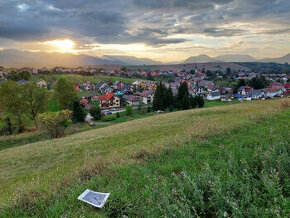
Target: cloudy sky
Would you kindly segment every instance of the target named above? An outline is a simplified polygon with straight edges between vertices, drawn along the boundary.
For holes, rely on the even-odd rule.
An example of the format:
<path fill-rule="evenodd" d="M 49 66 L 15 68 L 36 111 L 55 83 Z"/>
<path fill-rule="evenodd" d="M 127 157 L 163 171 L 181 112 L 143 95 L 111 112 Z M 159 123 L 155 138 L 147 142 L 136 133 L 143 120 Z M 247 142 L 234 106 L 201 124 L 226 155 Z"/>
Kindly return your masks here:
<path fill-rule="evenodd" d="M 284 0 L 80 0 L 0 0 L 0 49 L 12 49 L 53 52 L 68 52 L 88 54 L 97 56 L 108 55 L 126 55 L 150 58 L 161 61 L 179 61 L 193 55 L 206 54 L 210 56 L 215 56 L 225 54 L 250 54 L 257 58 L 282 56 L 290 52 L 290 0 Z"/>

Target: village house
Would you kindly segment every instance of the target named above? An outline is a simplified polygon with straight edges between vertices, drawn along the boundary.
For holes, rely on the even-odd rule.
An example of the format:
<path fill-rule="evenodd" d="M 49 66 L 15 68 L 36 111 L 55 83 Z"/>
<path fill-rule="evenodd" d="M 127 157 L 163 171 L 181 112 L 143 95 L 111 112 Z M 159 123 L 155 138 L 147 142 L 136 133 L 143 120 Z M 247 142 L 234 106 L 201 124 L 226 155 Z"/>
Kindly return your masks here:
<path fill-rule="evenodd" d="M 154 93 L 153 91 L 145 91 L 141 92 L 137 92 L 136 95 L 141 97 L 141 101 L 147 105 L 149 105 L 153 103 Z"/>
<path fill-rule="evenodd" d="M 132 85 L 126 84 L 124 84 L 121 90 L 125 95 L 129 95 L 133 94 L 134 90 L 131 86 Z"/>
<path fill-rule="evenodd" d="M 130 106 L 138 106 L 141 100 L 139 96 L 130 95 L 127 95 L 123 96 L 123 97 Z"/>
<path fill-rule="evenodd" d="M 146 89 L 146 83 L 143 81 L 136 81 L 132 83 L 133 87 L 136 89 Z"/>
<path fill-rule="evenodd" d="M 95 89 L 95 85 L 92 83 L 88 81 L 87 81 L 82 85 L 86 91 L 94 91 Z"/>
<path fill-rule="evenodd" d="M 151 82 L 147 82 L 145 83 L 146 85 L 146 89 L 149 90 L 156 90 L 156 88 L 157 88 L 155 83 Z"/>
<path fill-rule="evenodd" d="M 3 71 L 0 71 L 0 79 L 5 79 L 7 77 L 7 73 Z"/>
<path fill-rule="evenodd" d="M 271 98 L 282 95 L 284 92 L 285 91 L 281 88 L 268 88 L 266 94 L 267 96 Z"/>
<path fill-rule="evenodd" d="M 201 80 L 199 83 L 199 86 L 207 87 L 208 86 L 214 86 L 214 82 L 212 81 L 205 80 Z"/>
<path fill-rule="evenodd" d="M 40 79 L 36 81 L 35 84 L 39 87 L 47 88 L 48 85 L 46 81 L 42 79 Z"/>
<path fill-rule="evenodd" d="M 248 97 L 252 99 L 258 99 L 265 98 L 266 96 L 266 91 L 264 90 L 253 90 L 249 91 L 249 92 L 247 96 Z"/>
<path fill-rule="evenodd" d="M 121 90 L 124 85 L 125 84 L 120 81 L 115 81 L 113 84 L 113 89 L 120 90 Z"/>
<path fill-rule="evenodd" d="M 103 108 L 116 108 L 120 107 L 120 97 L 114 94 L 115 93 L 107 92 L 106 94 L 100 97 L 100 101 L 102 109 Z"/>
<path fill-rule="evenodd" d="M 217 92 L 213 92 L 208 94 L 207 96 L 207 100 L 217 100 L 221 99 L 221 95 L 219 91 Z"/>
<path fill-rule="evenodd" d="M 92 108 L 92 104 L 89 100 L 84 97 L 80 100 L 80 104 L 87 110 L 90 110 Z"/>
<path fill-rule="evenodd" d="M 238 94 L 241 95 L 248 95 L 249 92 L 253 90 L 253 88 L 252 87 L 242 86 L 238 89 Z"/>
<path fill-rule="evenodd" d="M 104 82 L 99 82 L 96 86 L 96 90 L 101 93 L 104 94 L 108 92 L 112 92 L 113 90 L 114 89 L 110 88 L 108 84 Z"/>

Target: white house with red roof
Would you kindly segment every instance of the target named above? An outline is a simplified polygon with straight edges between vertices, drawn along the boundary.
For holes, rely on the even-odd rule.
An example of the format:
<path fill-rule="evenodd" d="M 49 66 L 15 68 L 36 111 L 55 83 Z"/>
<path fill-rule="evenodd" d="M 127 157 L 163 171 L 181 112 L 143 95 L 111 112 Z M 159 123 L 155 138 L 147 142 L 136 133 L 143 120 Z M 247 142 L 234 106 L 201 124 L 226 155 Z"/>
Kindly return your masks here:
<path fill-rule="evenodd" d="M 107 93 L 100 97 L 100 104 L 102 108 L 116 108 L 120 107 L 120 97 L 114 94 L 115 93 L 108 92 Z"/>

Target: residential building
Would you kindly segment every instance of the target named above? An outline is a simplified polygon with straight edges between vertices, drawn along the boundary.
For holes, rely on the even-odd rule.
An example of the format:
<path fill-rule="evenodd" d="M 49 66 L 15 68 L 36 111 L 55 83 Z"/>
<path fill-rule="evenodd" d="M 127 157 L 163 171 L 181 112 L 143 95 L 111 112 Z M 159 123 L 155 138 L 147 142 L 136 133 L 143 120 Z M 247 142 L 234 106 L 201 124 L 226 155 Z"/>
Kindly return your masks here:
<path fill-rule="evenodd" d="M 113 108 L 120 107 L 120 97 L 114 94 L 115 93 L 107 92 L 106 94 L 100 97 L 100 101 L 102 109 L 103 108 Z"/>
<path fill-rule="evenodd" d="M 219 91 L 217 92 L 213 92 L 208 94 L 207 96 L 207 100 L 217 100 L 221 99 L 221 95 Z"/>
<path fill-rule="evenodd" d="M 137 92 L 136 95 L 141 97 L 141 101 L 147 105 L 149 105 L 153 103 L 154 96 L 154 92 L 152 91 L 144 91 L 142 92 Z"/>
<path fill-rule="evenodd" d="M 48 86 L 46 81 L 42 79 L 40 79 L 35 82 L 35 83 L 38 87 L 42 87 L 47 88 L 47 86 Z"/>

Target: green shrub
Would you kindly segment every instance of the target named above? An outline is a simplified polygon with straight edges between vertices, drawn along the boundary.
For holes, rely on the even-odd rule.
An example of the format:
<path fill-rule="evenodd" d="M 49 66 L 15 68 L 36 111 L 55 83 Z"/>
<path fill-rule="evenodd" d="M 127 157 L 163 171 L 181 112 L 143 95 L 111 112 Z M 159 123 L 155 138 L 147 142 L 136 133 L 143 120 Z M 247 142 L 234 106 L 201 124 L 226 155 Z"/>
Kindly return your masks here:
<path fill-rule="evenodd" d="M 132 108 L 129 104 L 127 105 L 126 106 L 126 112 L 125 110 L 126 115 L 132 115 L 133 113 L 133 109 Z"/>
<path fill-rule="evenodd" d="M 95 120 L 101 120 L 102 118 L 102 112 L 100 107 L 94 106 L 90 109 L 90 110 L 89 112 L 92 117 L 94 117 Z"/>
<path fill-rule="evenodd" d="M 104 121 L 112 121 L 117 119 L 116 115 L 114 114 L 109 115 L 105 116 L 101 119 Z"/>

